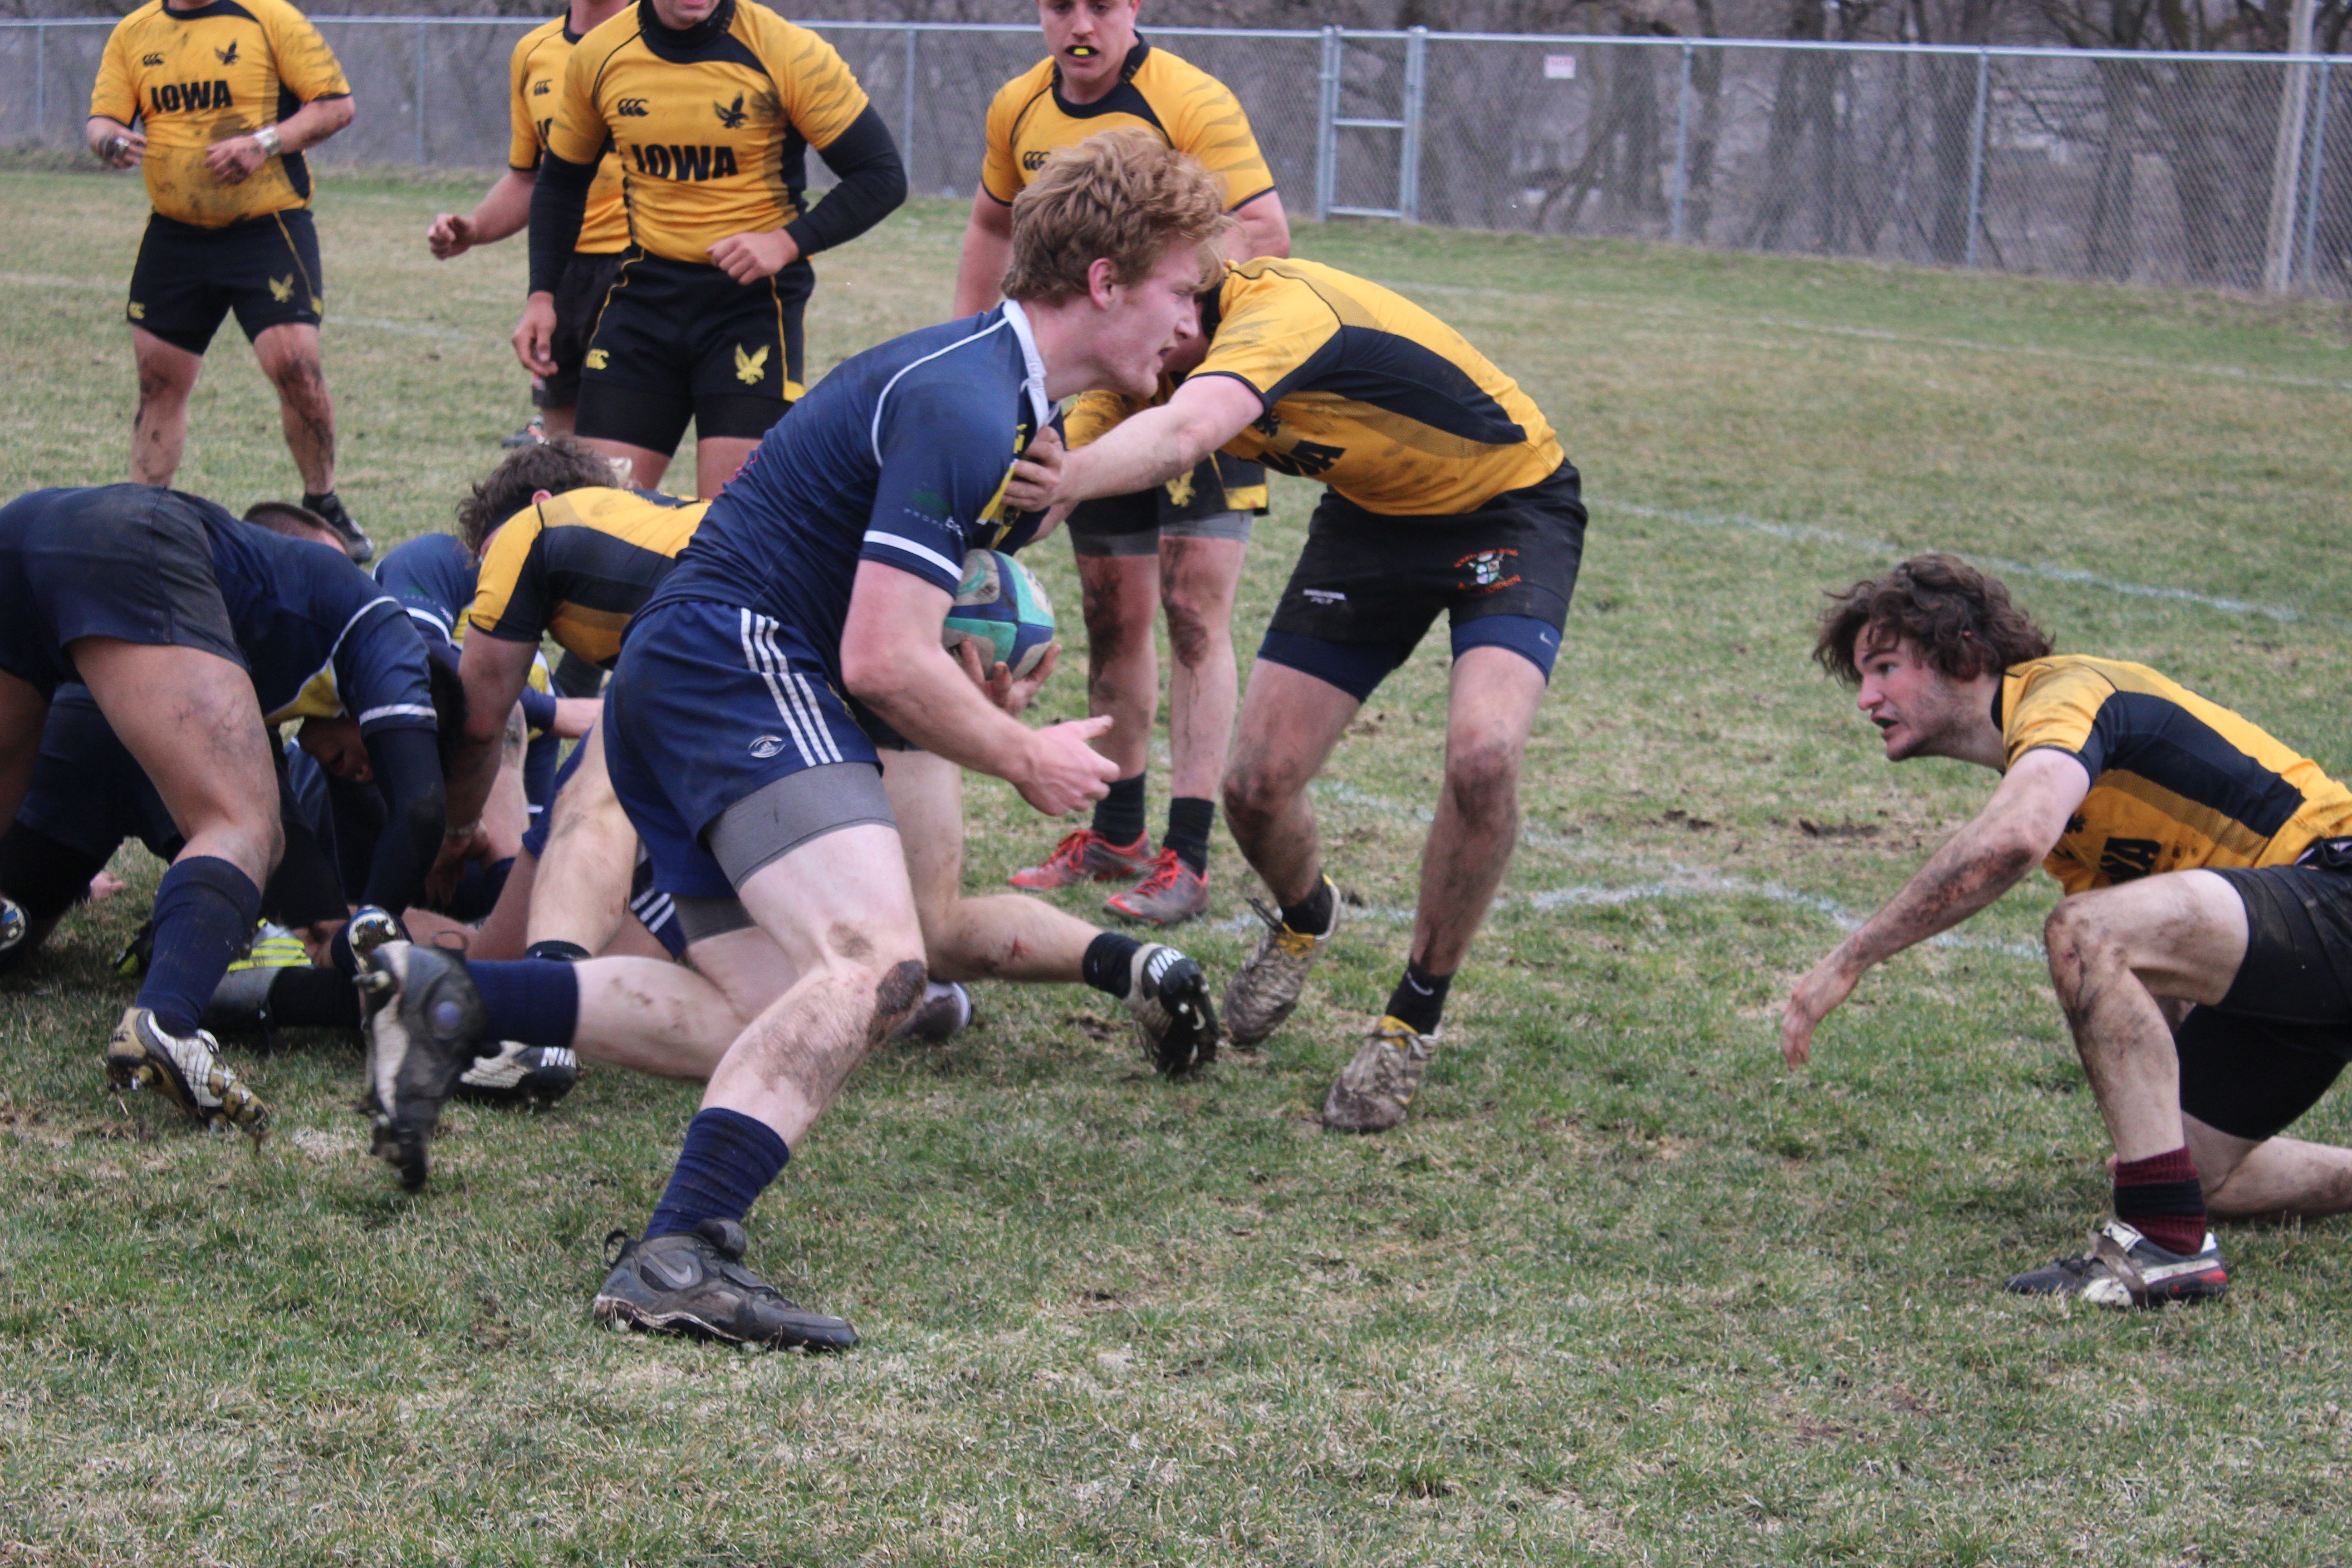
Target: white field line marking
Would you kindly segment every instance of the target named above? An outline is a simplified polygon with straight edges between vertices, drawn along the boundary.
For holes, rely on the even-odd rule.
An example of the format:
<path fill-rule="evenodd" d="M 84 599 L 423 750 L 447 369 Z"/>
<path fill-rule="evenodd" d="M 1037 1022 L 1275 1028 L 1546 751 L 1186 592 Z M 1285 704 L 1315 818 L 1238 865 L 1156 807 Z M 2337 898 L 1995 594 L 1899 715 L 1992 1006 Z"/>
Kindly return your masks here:
<path fill-rule="evenodd" d="M 0 272 L 0 286 L 106 292 L 114 292 L 125 286 L 117 282 L 84 278 L 72 278 L 57 275 L 9 272 Z"/>
<path fill-rule="evenodd" d="M 1670 860 L 1649 859 L 1634 868 L 1653 879 L 1626 885 L 1575 884 L 1517 896 L 1500 895 L 1493 907 L 1498 910 L 1522 904 L 1538 912 L 1682 898 L 1757 897 L 1801 910 L 1826 920 L 1841 931 L 1855 930 L 1864 918 L 1828 898 Z M 1434 819 L 1430 810 L 1391 800 L 1337 782 L 1318 781 L 1310 787 L 1315 795 L 1336 803 L 1426 826 Z M 2040 964 L 2045 957 L 2037 946 L 1950 931 L 1930 939 L 1927 945 L 2000 954 Z M 1576 859 L 1620 861 L 1588 840 L 1537 830 L 1523 830 L 1520 840 L 1528 849 Z M 1415 912 L 1408 908 L 1381 905 L 1349 910 L 1349 920 L 1411 924 Z M 1233 933 L 1246 933 L 1261 924 L 1254 914 L 1244 911 L 1216 928 Z"/>
<path fill-rule="evenodd" d="M 1383 286 L 1406 293 L 1415 291 L 1490 298 L 1509 302 L 1544 304 L 1626 315 L 1644 315 L 1757 326 L 1914 346 L 2050 360 L 2135 371 L 2151 371 L 2213 377 L 2264 385 L 2352 391 L 2352 380 L 2260 371 L 2234 365 L 2186 363 L 2138 356 L 2115 355 L 2021 343 L 2016 344 L 1908 333 L 1856 325 L 1770 315 L 1743 316 L 1729 312 L 1694 310 L 1669 304 L 1645 304 L 1433 282 L 1385 280 Z"/>
<path fill-rule="evenodd" d="M 2076 569 L 1978 557 L 1979 563 L 2002 574 L 2030 576 L 2051 582 L 2094 587 L 2127 596 L 2194 604 L 2232 614 L 2261 616 L 2286 624 L 2302 621 L 2305 614 L 2291 606 L 2266 605 L 2169 586 L 2137 584 Z M 1891 558 L 1917 552 L 1888 542 L 1873 540 L 1816 526 L 1776 523 L 1744 514 L 1707 514 L 1650 507 L 1636 503 L 1601 500 L 1587 503 L 1595 508 L 1704 528 L 1736 528 L 1792 542 L 1826 543 Z"/>

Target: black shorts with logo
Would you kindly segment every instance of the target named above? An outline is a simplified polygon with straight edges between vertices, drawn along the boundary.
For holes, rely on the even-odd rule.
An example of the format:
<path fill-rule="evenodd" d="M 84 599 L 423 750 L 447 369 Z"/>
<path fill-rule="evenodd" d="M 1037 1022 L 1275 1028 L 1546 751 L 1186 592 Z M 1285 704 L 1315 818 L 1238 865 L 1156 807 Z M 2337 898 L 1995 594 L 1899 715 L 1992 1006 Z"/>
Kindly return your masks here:
<path fill-rule="evenodd" d="M 2261 1140 L 2285 1129 L 2320 1099 L 2352 1057 L 2352 840 L 2338 839 L 2294 866 L 2217 871 L 2243 900 L 2249 924 L 2248 950 L 2229 992 L 2219 1005 L 2194 1008 L 2178 1032 L 2182 1110 L 2210 1126 L 2242 1139 Z"/>
<path fill-rule="evenodd" d="M 170 645 L 198 648 L 247 668 L 214 571 L 209 531 L 201 509 L 211 504 L 160 487 L 121 484 L 95 489 L 36 490 L 0 508 L 0 668 L 49 695 L 58 685 L 78 679 L 68 647 L 76 638 L 96 636 L 144 645 Z"/>
<path fill-rule="evenodd" d="M 290 323 L 318 325 L 325 311 L 325 291 L 313 216 L 308 209 L 295 208 L 210 229 L 152 214 L 142 241 L 130 286 L 126 320 L 175 347 L 201 356 L 226 315 L 232 310 L 249 342 L 268 327 Z"/>
<path fill-rule="evenodd" d="M 1160 537 L 1221 538 L 1248 541 L 1251 519 L 1267 510 L 1267 483 L 1263 465 L 1215 452 L 1203 458 L 1191 473 L 1150 489 L 1082 502 L 1072 510 L 1066 523 L 1076 553 L 1092 556 L 1156 554 Z"/>
<path fill-rule="evenodd" d="M 648 256 L 633 247 L 625 256 L 596 324 L 584 362 L 575 425 L 579 436 L 626 443 L 657 452 L 674 453 L 690 419 L 699 437 L 760 437 L 802 393 L 803 314 L 814 275 L 806 261 L 796 261 L 772 278 L 739 285 L 719 268 Z"/>
<path fill-rule="evenodd" d="M 1269 631 L 1332 643 L 1417 643 L 1442 611 L 1455 624 L 1496 614 L 1546 621 L 1556 632 L 1564 626 L 1580 566 L 1587 519 L 1577 469 L 1567 462 L 1537 484 L 1500 493 L 1470 513 L 1397 518 L 1372 512 L 1328 489 L 1312 516 L 1308 540 L 1277 605 Z"/>
<path fill-rule="evenodd" d="M 557 367 L 555 374 L 541 379 L 533 391 L 534 405 L 541 408 L 569 408 L 579 401 L 583 365 L 603 305 L 618 273 L 625 252 L 575 253 L 565 265 L 553 297 L 556 321 L 550 353 Z"/>

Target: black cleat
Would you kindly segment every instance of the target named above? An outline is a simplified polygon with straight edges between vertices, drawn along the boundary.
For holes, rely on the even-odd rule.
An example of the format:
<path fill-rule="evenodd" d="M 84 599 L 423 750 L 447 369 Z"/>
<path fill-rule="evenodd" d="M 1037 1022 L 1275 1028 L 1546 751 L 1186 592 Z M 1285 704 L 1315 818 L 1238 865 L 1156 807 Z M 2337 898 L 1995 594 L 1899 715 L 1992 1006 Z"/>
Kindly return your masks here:
<path fill-rule="evenodd" d="M 577 1056 L 568 1047 L 527 1046 L 509 1041 L 500 1043 L 492 1053 L 480 1057 L 463 1071 L 454 1086 L 455 1095 L 468 1101 L 512 1107 L 551 1106 L 571 1091 L 581 1077 Z"/>
<path fill-rule="evenodd" d="M 856 1331 L 845 1321 L 801 1309 L 740 1263 L 749 1237 L 738 1221 L 707 1217 L 695 1231 L 637 1241 L 616 1230 L 606 1238 L 611 1272 L 592 1304 L 594 1318 L 621 1330 L 628 1327 L 715 1339 L 726 1342 L 822 1351 L 849 1350 L 860 1342 Z"/>
<path fill-rule="evenodd" d="M 315 498 L 306 497 L 303 506 L 320 518 L 337 537 L 354 563 L 364 566 L 373 560 L 375 552 L 373 541 L 353 521 L 336 494 L 331 492 Z"/>
<path fill-rule="evenodd" d="M 1197 962 L 1166 944 L 1151 943 L 1143 945 L 1133 957 L 1127 1004 L 1139 1037 L 1158 1072 L 1171 1078 L 1185 1076 L 1209 1065 L 1215 1058 L 1219 1041 L 1218 1019 L 1209 998 L 1206 979 Z"/>
<path fill-rule="evenodd" d="M 487 1026 L 486 1009 L 462 963 L 431 947 L 394 941 L 368 951 L 359 979 L 368 1045 L 368 1096 L 363 1107 L 373 1118 L 374 1133 L 371 1152 L 394 1166 L 405 1191 L 421 1191 L 428 1176 L 427 1145 L 443 1105 L 458 1079 L 483 1047 Z"/>

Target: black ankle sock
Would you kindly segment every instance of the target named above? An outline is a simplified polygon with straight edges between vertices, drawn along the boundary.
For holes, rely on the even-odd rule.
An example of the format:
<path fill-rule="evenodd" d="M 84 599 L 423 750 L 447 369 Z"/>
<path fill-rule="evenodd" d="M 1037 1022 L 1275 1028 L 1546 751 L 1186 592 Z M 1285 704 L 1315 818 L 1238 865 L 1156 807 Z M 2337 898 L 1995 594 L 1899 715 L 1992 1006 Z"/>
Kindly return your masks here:
<path fill-rule="evenodd" d="M 1409 960 L 1402 976 L 1388 1002 L 1386 1013 L 1423 1036 L 1434 1034 L 1439 1027 L 1452 975 L 1434 976 L 1423 970 L 1418 963 Z"/>
<path fill-rule="evenodd" d="M 1333 886 L 1328 879 L 1318 874 L 1315 889 L 1307 900 L 1296 905 L 1283 905 L 1281 912 L 1284 922 L 1292 931 L 1305 934 L 1322 935 L 1330 931 L 1335 912 Z"/>
<path fill-rule="evenodd" d="M 305 492 L 301 502 L 305 509 L 316 512 L 321 511 L 321 503 L 333 503 L 337 499 L 334 491 L 331 490 L 326 492 L 313 493 Z"/>
<path fill-rule="evenodd" d="M 332 968 L 292 967 L 279 971 L 271 984 L 268 1002 L 270 1025 L 277 1027 L 359 1027 L 362 1020 L 359 993 L 352 980 Z"/>
<path fill-rule="evenodd" d="M 1214 817 L 1214 803 L 1206 797 L 1171 797 L 1163 847 L 1173 850 L 1195 875 L 1206 877 L 1209 838 Z"/>
<path fill-rule="evenodd" d="M 1104 931 L 1092 940 L 1082 959 L 1082 974 L 1086 984 L 1114 997 L 1124 999 L 1130 990 L 1133 956 L 1143 944 L 1137 940 L 1117 932 Z"/>
<path fill-rule="evenodd" d="M 1145 828 L 1145 790 L 1148 773 L 1141 773 L 1114 782 L 1104 798 L 1096 805 L 1092 824 L 1093 831 L 1115 846 L 1128 846 L 1142 837 Z"/>

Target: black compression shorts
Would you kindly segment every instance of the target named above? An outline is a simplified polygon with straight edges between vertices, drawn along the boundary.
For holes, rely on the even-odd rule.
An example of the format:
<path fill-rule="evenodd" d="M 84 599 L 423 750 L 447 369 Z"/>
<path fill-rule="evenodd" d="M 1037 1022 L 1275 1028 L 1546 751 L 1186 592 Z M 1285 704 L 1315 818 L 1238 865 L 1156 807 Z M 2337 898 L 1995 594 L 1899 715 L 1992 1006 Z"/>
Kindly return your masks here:
<path fill-rule="evenodd" d="M 2229 992 L 2219 1005 L 2195 1008 L 2178 1033 L 2182 1109 L 2206 1124 L 2238 1137 L 2258 1141 L 2283 1131 L 2318 1100 L 2352 1055 L 2352 854 L 2335 868 L 2316 864 L 2216 872 L 2237 890 L 2247 908 L 2249 949 Z"/>
<path fill-rule="evenodd" d="M 626 253 L 596 323 L 583 365 L 575 427 L 579 435 L 673 455 L 690 419 L 699 437 L 758 438 L 802 393 L 803 312 L 814 279 L 807 262 L 796 261 L 773 277 L 743 286 L 715 267 L 646 256 L 634 249 Z"/>
<path fill-rule="evenodd" d="M 269 327 L 291 323 L 318 325 L 325 310 L 323 278 L 312 213 L 295 208 L 214 228 L 204 228 L 153 214 L 142 240 L 130 287 L 126 315 L 131 323 L 188 353 L 203 355 L 224 318 L 232 310 L 249 341 Z"/>

